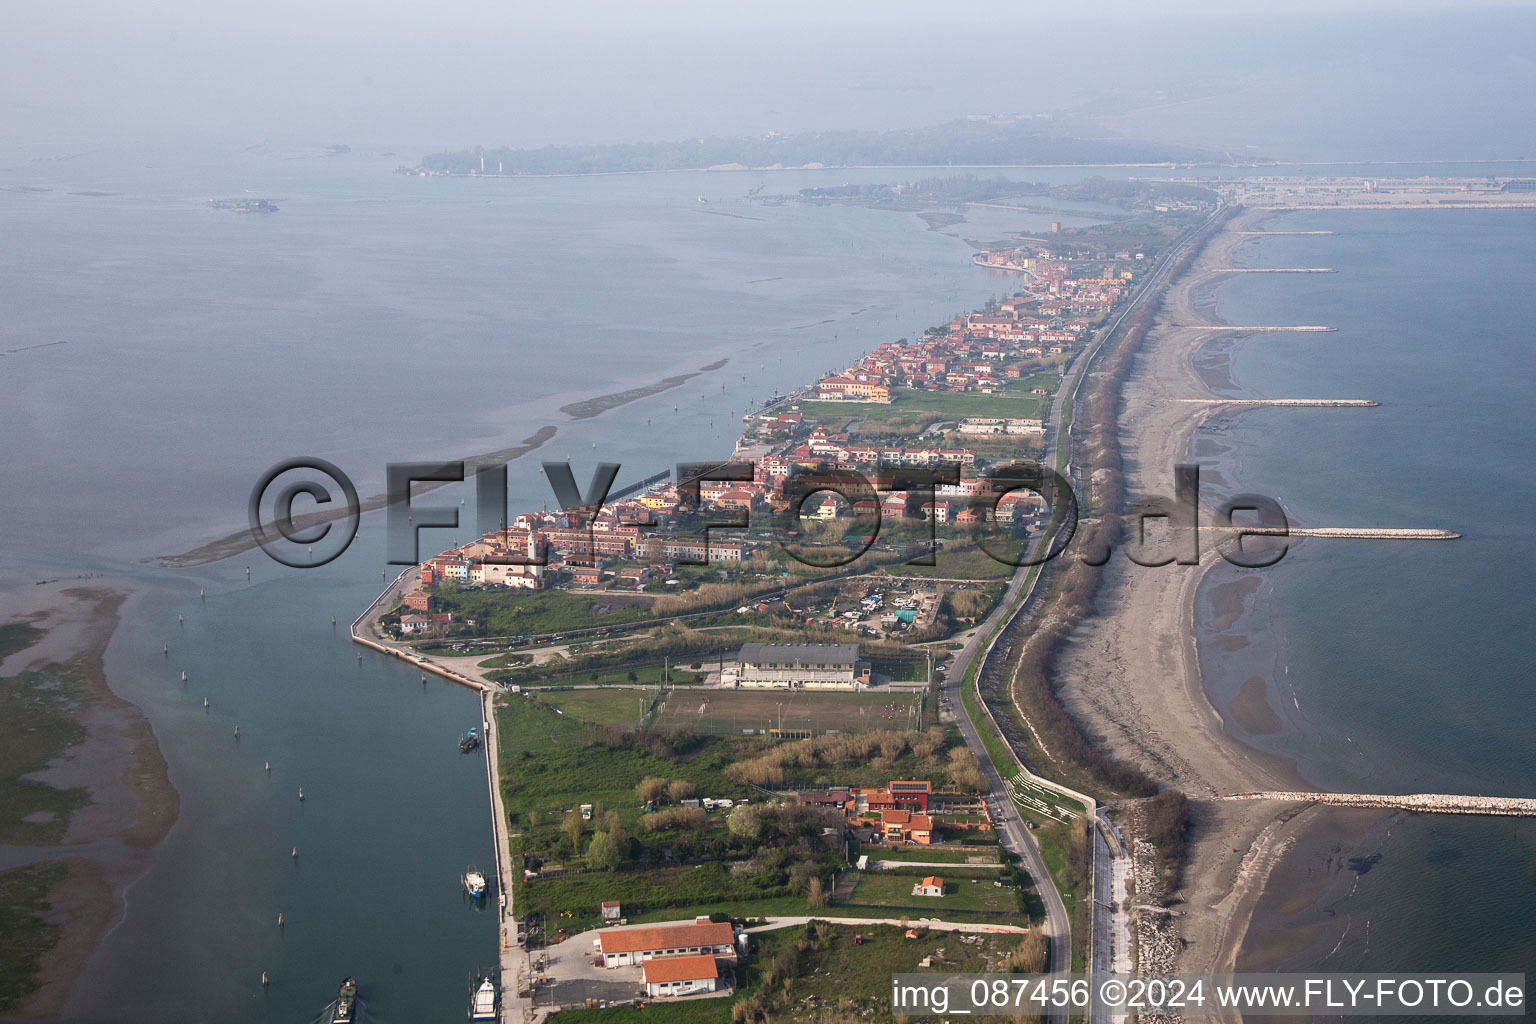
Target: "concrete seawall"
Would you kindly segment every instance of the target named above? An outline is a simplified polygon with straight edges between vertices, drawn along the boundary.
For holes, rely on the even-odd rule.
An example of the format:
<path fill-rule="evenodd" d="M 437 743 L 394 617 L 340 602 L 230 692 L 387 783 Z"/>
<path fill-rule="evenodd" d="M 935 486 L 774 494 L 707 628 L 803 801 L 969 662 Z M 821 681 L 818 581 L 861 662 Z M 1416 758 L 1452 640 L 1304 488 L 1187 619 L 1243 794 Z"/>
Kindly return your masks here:
<path fill-rule="evenodd" d="M 1217 333 L 1313 333 L 1336 332 L 1337 328 L 1329 326 L 1315 325 L 1277 326 L 1229 325 L 1206 325 L 1188 324 L 1178 325 L 1181 329 Z"/>
<path fill-rule="evenodd" d="M 1219 533 L 1241 533 L 1250 535 L 1361 539 L 1414 540 L 1451 540 L 1461 538 L 1461 534 L 1450 530 L 1435 528 L 1373 528 L 1369 527 L 1295 528 L 1282 528 L 1255 526 L 1202 526 L 1200 530 Z"/>
<path fill-rule="evenodd" d="M 1378 407 L 1379 403 L 1373 400 L 1359 399 L 1247 399 L 1225 398 L 1178 398 L 1171 401 L 1188 404 L 1243 406 L 1298 407 Z"/>

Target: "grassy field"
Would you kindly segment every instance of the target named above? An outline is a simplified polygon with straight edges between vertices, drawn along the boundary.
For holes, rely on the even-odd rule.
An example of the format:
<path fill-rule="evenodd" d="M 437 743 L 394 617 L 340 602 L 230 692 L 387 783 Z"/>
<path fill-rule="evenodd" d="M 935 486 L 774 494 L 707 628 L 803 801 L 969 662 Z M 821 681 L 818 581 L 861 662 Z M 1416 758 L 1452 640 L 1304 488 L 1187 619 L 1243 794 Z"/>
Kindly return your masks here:
<path fill-rule="evenodd" d="M 648 698 L 648 691 L 636 688 L 591 689 L 537 693 L 534 698 L 541 706 L 557 708 L 567 716 L 602 725 L 613 724 L 633 724 L 639 721 L 640 702 Z"/>
<path fill-rule="evenodd" d="M 807 914 L 808 903 L 785 886 L 768 884 L 761 875 L 734 876 L 721 863 L 713 862 L 686 867 L 596 872 L 538 879 L 517 885 L 515 904 L 519 915 L 545 914 L 552 922 L 573 931 L 600 925 L 600 904 L 607 900 L 620 900 L 631 923 L 646 920 L 672 920 L 720 911 L 744 913 L 737 907 L 764 900 L 773 901 L 757 913 Z"/>
<path fill-rule="evenodd" d="M 917 695 L 893 693 L 849 693 L 775 690 L 673 691 L 669 693 L 651 725 L 656 729 L 739 735 L 746 729 L 764 730 L 781 726 L 786 730 L 812 730 L 819 735 L 829 730 L 854 731 L 912 728 Z"/>
<path fill-rule="evenodd" d="M 924 877 L 921 869 L 913 869 L 910 875 L 905 869 L 899 872 L 862 872 L 852 895 L 841 906 L 891 909 L 893 915 L 905 913 L 909 917 L 934 917 L 942 920 L 969 919 L 976 915 L 983 915 L 1004 923 L 1027 923 L 1019 912 L 1016 892 L 1011 889 L 994 887 L 991 880 L 996 877 L 996 872 L 984 871 L 972 872 L 968 878 L 956 869 L 935 869 L 946 881 L 946 894 L 942 897 L 914 896 L 911 889 Z"/>
<path fill-rule="evenodd" d="M 654 776 L 691 781 L 702 795 L 736 797 L 748 795 L 747 788 L 724 780 L 722 769 L 736 758 L 726 743 L 719 740 L 703 742 L 683 758 L 663 757 L 642 748 L 588 748 L 586 732 L 591 727 L 569 715 L 558 715 L 544 698 L 512 695 L 499 699 L 496 710 L 504 800 L 515 829 L 531 810 L 551 818 L 580 803 L 602 803 L 620 813 L 629 829 L 636 829 L 640 815 L 634 787 L 643 777 Z M 580 697 L 602 691 L 564 691 L 559 697 Z"/>
<path fill-rule="evenodd" d="M 979 973 L 991 970 L 999 958 L 1019 945 L 1022 935 L 989 935 L 963 936 L 918 928 L 919 937 L 908 939 L 900 927 L 837 925 L 834 920 L 827 925 L 831 935 L 820 949 L 810 953 L 804 970 L 791 984 L 791 1000 L 813 1006 L 844 1007 L 849 1019 L 898 1020 L 891 1012 L 891 974 L 921 972 L 920 962 L 931 957 L 932 968 L 955 973 Z M 756 934 L 754 964 L 765 964 L 782 957 L 797 943 L 805 929 L 795 928 Z M 860 935 L 863 944 L 855 945 L 853 936 Z M 809 1014 L 794 1014 L 795 1019 L 807 1019 Z M 773 1020 L 790 1019 L 788 1013 Z"/>
<path fill-rule="evenodd" d="M 689 1000 L 678 1002 L 646 1001 L 643 1019 L 646 1024 L 722 1024 L 729 1019 L 730 997 L 716 999 Z M 561 1011 L 547 1018 L 550 1024 L 606 1024 L 613 1021 L 632 1021 L 636 1012 L 635 1008 L 626 1006 L 603 1009 L 578 1009 Z"/>
<path fill-rule="evenodd" d="M 647 602 L 599 594 L 582 594 L 553 590 L 535 592 L 508 588 L 492 590 L 459 590 L 444 585 L 436 590 L 441 609 L 453 613 L 456 623 L 468 618 L 476 619 L 476 633 L 483 636 L 509 636 L 551 633 L 639 621 L 648 618 Z"/>
<path fill-rule="evenodd" d="M 0 1014 L 14 1009 L 20 1000 L 38 987 L 37 969 L 39 958 L 57 943 L 59 926 L 46 920 L 44 916 L 50 908 L 49 892 L 68 875 L 69 868 L 62 860 L 27 865 L 0 872 Z"/>
<path fill-rule="evenodd" d="M 893 574 L 929 578 L 989 581 L 1005 580 L 1012 575 L 1014 567 L 994 558 L 967 539 L 951 538 L 946 540 L 934 555 L 935 566 L 904 564 L 898 570 L 892 569 Z M 993 547 L 1007 551 L 1006 535 L 999 531 L 999 541 L 991 542 Z"/>
<path fill-rule="evenodd" d="M 991 864 L 998 863 L 996 850 L 978 852 L 953 850 L 931 847 L 920 847 L 914 848 L 873 846 L 863 848 L 860 852 L 870 855 L 871 860 L 930 862 L 928 863 L 965 864 L 971 858 L 980 858 Z"/>
<path fill-rule="evenodd" d="M 858 420 L 858 433 L 900 433 L 919 429 L 936 421 L 955 421 L 967 417 L 1038 418 L 1041 396 L 1029 395 L 1026 388 L 989 395 L 977 393 L 927 392 L 898 389 L 890 404 L 804 401 L 799 409 L 806 419 L 828 423 Z"/>

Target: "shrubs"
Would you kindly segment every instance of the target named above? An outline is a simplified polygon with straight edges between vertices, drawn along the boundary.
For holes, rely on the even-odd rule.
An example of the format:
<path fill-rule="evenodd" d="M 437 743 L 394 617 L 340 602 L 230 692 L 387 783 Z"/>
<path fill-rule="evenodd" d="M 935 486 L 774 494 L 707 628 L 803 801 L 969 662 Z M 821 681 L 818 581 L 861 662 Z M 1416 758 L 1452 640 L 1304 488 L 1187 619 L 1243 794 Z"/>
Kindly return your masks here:
<path fill-rule="evenodd" d="M 1158 848 L 1159 864 L 1167 890 L 1174 891 L 1179 886 L 1190 821 L 1189 801 L 1180 790 L 1166 790 L 1143 802 L 1142 809 L 1145 814 L 1147 839 Z"/>
<path fill-rule="evenodd" d="M 823 736 L 778 745 L 756 757 L 732 764 L 725 769 L 726 776 L 740 783 L 768 787 L 783 785 L 791 779 L 795 771 L 837 766 L 843 763 L 893 762 L 909 751 L 925 759 L 933 757 L 944 745 L 943 730 L 932 729 L 923 733 L 886 730 Z"/>
<path fill-rule="evenodd" d="M 654 832 L 676 829 L 695 831 L 705 828 L 709 822 L 706 812 L 699 808 L 677 806 L 665 808 L 659 811 L 643 815 L 642 823 L 647 831 Z"/>

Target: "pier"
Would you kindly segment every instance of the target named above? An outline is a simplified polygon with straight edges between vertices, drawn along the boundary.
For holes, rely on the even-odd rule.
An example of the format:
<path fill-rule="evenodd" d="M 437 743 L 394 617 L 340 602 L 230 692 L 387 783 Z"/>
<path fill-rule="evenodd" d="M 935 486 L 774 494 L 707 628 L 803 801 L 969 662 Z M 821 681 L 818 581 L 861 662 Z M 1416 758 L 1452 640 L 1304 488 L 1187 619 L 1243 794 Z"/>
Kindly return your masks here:
<path fill-rule="evenodd" d="M 1449 540 L 1460 539 L 1462 535 L 1454 531 L 1436 528 L 1323 527 L 1319 528 L 1291 528 L 1233 525 L 1235 526 L 1201 526 L 1200 530 L 1221 533 L 1240 533 L 1253 536 L 1309 537 L 1324 538 L 1410 540 Z"/>
<path fill-rule="evenodd" d="M 1249 800 L 1265 800 L 1339 806 L 1403 810 L 1421 813 L 1465 814 L 1473 815 L 1536 817 L 1536 799 L 1516 797 L 1491 797 L 1478 795 L 1424 794 L 1389 795 L 1310 792 L 1265 791 L 1231 794 L 1219 798 L 1226 801 Z"/>
<path fill-rule="evenodd" d="M 1188 324 L 1177 325 L 1180 329 L 1210 332 L 1241 333 L 1310 333 L 1337 332 L 1337 328 L 1331 326 L 1315 325 L 1279 326 L 1230 325 L 1201 325 Z"/>
<path fill-rule="evenodd" d="M 1234 234 L 1246 236 L 1324 236 L 1336 234 L 1329 230 L 1299 231 L 1265 231 L 1249 230 L 1232 232 Z"/>
<path fill-rule="evenodd" d="M 1220 267 L 1218 268 L 1206 268 L 1207 272 L 1214 273 L 1257 274 L 1330 274 L 1338 272 L 1332 268 L 1321 267 L 1307 268 L 1252 268 Z"/>
<path fill-rule="evenodd" d="M 1264 399 L 1220 398 L 1178 398 L 1171 401 L 1188 404 L 1247 406 L 1304 407 L 1378 407 L 1380 402 L 1363 399 Z"/>

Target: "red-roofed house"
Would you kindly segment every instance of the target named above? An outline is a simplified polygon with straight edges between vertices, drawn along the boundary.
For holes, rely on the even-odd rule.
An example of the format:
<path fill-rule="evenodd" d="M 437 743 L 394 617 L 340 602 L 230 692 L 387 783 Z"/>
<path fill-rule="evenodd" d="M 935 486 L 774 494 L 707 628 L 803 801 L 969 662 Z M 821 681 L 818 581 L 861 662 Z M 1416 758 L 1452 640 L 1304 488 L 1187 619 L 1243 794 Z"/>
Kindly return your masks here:
<path fill-rule="evenodd" d="M 713 955 L 691 955 L 658 958 L 645 961 L 642 966 L 643 980 L 649 997 L 677 996 L 700 992 L 715 992 L 718 985 L 718 969 Z"/>

